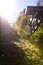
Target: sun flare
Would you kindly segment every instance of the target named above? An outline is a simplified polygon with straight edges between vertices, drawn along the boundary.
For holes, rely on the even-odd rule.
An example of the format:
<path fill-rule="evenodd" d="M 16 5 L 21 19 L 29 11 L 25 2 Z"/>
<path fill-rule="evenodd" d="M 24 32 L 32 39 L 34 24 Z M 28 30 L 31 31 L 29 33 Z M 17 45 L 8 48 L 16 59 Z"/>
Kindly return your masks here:
<path fill-rule="evenodd" d="M 14 12 L 13 10 L 15 9 L 16 3 L 13 2 L 16 0 L 0 0 L 0 16 L 2 16 L 7 19 L 8 19 L 8 21 L 11 21 L 12 20 L 14 15 L 13 16 Z M 10 23 L 11 23 L 12 22 L 10 22 Z"/>

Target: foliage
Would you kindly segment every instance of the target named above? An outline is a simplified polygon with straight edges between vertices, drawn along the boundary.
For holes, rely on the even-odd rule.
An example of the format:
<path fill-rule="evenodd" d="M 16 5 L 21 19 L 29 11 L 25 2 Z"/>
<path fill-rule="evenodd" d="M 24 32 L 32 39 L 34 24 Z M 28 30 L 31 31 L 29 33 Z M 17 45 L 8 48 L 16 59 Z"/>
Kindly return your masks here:
<path fill-rule="evenodd" d="M 41 65 L 42 64 L 41 53 L 40 49 L 34 44 L 31 44 L 30 41 L 23 39 L 25 40 L 21 39 L 23 40 L 20 40 L 20 42 L 12 42 L 14 43 L 25 52 L 25 56 L 26 54 L 25 58 L 27 61 L 28 65 Z M 26 57 L 27 57 L 27 58 L 26 59 Z M 21 60 L 21 62 L 22 62 L 22 61 Z M 25 64 L 25 61 L 24 62 Z"/>
<path fill-rule="evenodd" d="M 16 21 L 16 25 L 18 25 L 16 27 L 18 34 L 20 37 L 21 38 L 25 38 L 29 36 L 29 32 L 28 34 L 30 28 L 29 27 L 28 23 L 31 16 L 30 15 L 26 16 L 23 12 L 22 15 L 20 14 Z"/>
<path fill-rule="evenodd" d="M 19 47 L 25 52 L 26 56 L 28 59 L 27 61 L 28 65 L 43 65 L 43 21 L 41 21 L 41 23 L 37 30 L 31 35 L 29 36 L 28 32 L 29 30 L 29 25 L 26 23 L 28 23 L 27 20 L 28 22 L 31 16 L 28 15 L 26 18 L 26 15 L 22 14 L 24 15 L 21 15 L 19 20 L 16 21 L 17 28 L 16 26 L 17 30 L 17 32 L 19 36 L 19 41 L 21 42 L 16 42 L 17 46 Z M 19 22 L 19 23 L 18 24 L 18 22 Z M 25 59 L 26 59 L 26 58 L 25 57 Z M 24 60 L 24 62 L 25 62 L 25 61 Z M 29 61 L 30 61 L 30 62 L 29 63 Z"/>
<path fill-rule="evenodd" d="M 31 35 L 31 40 L 33 40 L 35 44 L 36 42 L 43 50 L 43 20 L 40 25 L 34 34 Z"/>

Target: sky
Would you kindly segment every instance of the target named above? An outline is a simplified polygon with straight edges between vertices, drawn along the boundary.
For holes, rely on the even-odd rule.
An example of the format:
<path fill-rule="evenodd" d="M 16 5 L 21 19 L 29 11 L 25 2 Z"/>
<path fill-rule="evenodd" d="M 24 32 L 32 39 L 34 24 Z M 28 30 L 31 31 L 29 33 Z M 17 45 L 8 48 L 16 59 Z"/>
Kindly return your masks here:
<path fill-rule="evenodd" d="M 10 23 L 11 23 L 15 22 L 20 12 L 23 11 L 24 8 L 26 8 L 26 6 L 36 6 L 37 4 L 37 0 L 0 0 L 0 16 L 2 16 L 6 18 L 9 22 Z"/>

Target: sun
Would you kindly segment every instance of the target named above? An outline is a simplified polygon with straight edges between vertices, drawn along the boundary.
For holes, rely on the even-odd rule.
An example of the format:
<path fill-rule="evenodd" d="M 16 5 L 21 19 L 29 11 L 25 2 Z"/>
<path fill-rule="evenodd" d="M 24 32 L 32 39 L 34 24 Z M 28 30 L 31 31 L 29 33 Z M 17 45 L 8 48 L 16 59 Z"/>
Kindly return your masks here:
<path fill-rule="evenodd" d="M 8 19 L 8 20 L 11 24 L 11 19 L 12 21 L 14 14 L 13 16 L 14 12 L 13 9 L 16 9 L 14 7 L 16 3 L 12 2 L 16 0 L 0 0 L 0 16 L 2 16 L 7 19 Z"/>

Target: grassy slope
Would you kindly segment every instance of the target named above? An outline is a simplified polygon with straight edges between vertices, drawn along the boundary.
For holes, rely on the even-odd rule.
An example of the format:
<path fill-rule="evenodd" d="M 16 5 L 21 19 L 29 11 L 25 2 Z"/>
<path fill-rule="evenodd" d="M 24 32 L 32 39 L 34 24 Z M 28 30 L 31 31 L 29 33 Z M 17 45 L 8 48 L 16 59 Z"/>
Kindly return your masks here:
<path fill-rule="evenodd" d="M 30 37 L 29 35 L 24 32 L 20 30 L 21 28 L 22 30 L 28 31 L 27 25 L 25 24 L 26 23 L 26 20 L 27 19 L 26 16 L 24 15 L 21 16 L 20 20 L 17 20 L 16 25 L 18 25 L 19 26 L 19 28 L 17 26 L 16 28 L 19 36 L 19 40 L 20 40 L 20 42 L 15 42 L 16 45 L 19 47 L 25 52 L 26 56 L 28 58 L 28 63 L 29 63 L 29 61 L 31 61 L 30 65 L 31 65 L 32 62 L 32 65 L 43 65 L 43 20 L 42 23 L 40 25 L 37 30 L 35 31 L 36 32 L 31 35 Z M 28 16 L 28 20 L 30 17 Z M 14 43 L 14 40 L 13 43 Z M 18 22 L 20 22 L 18 23 Z M 24 23 L 24 24 L 23 23 Z M 24 61 L 25 62 L 25 61 Z M 28 65 L 29 65 L 29 64 Z"/>
<path fill-rule="evenodd" d="M 8 40 L 4 40 L 4 37 L 3 37 L 3 41 L 1 40 L 1 42 L 0 42 L 0 65 L 43 65 L 43 51 L 42 50 L 43 50 L 43 22 L 40 25 L 39 27 L 34 34 L 32 34 L 30 37 L 28 34 L 26 34 L 26 33 L 20 30 L 21 27 L 23 30 L 28 31 L 28 28 L 30 28 L 27 26 L 27 24 L 26 24 L 26 19 L 27 19 L 26 16 L 24 14 L 21 16 L 21 19 L 17 20 L 18 22 L 16 22 L 16 25 L 18 25 L 19 26 L 19 28 L 15 26 L 19 37 L 16 38 L 17 35 L 16 34 L 14 35 L 14 34 L 11 34 L 9 37 L 10 40 L 9 41 Z M 28 19 L 31 18 L 28 16 Z M 8 39 L 7 36 L 5 38 L 7 38 Z M 10 38 L 12 38 L 11 40 Z M 19 39 L 17 40 L 17 39 Z M 16 38 L 16 39 L 15 39 Z M 15 41 L 16 40 L 16 41 Z"/>

